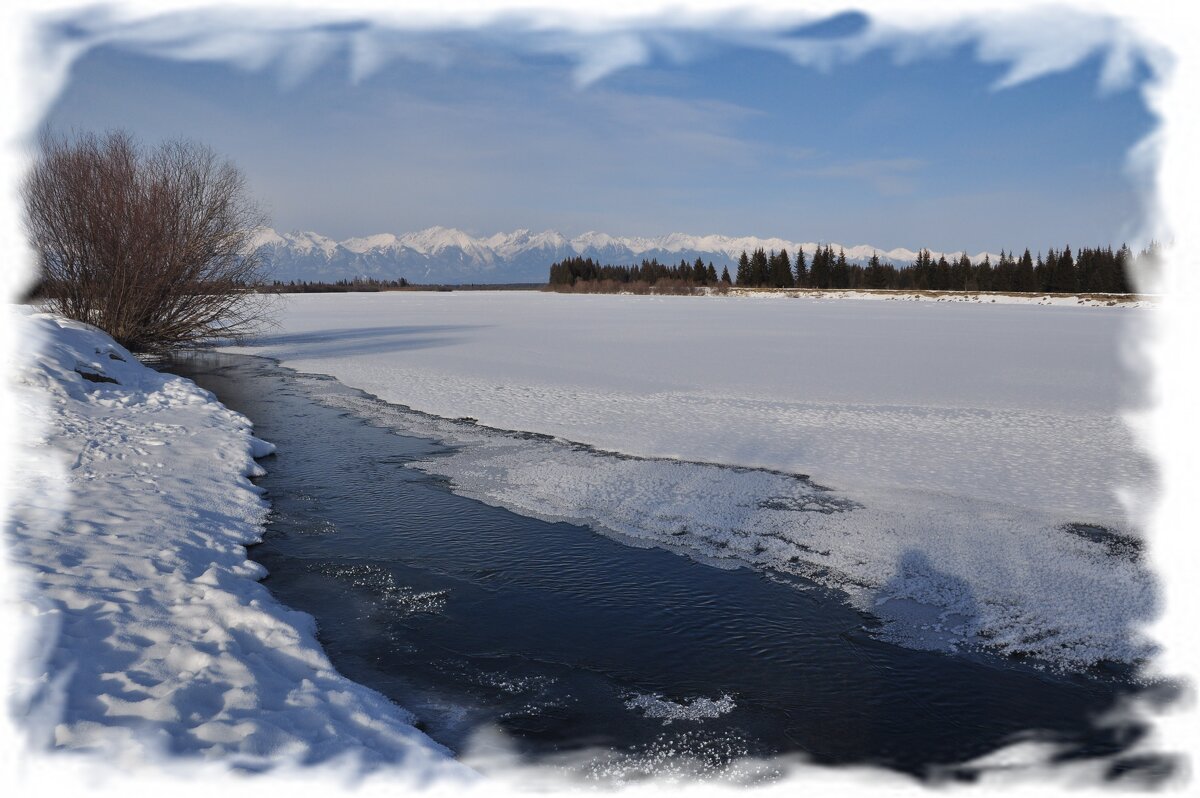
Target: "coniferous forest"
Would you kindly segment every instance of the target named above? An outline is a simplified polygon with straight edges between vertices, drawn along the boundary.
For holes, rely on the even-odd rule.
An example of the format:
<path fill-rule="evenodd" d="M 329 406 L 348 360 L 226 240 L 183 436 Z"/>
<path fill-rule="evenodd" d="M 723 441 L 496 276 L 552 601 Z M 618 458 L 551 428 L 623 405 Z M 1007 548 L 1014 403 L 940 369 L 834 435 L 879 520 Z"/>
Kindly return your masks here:
<path fill-rule="evenodd" d="M 676 291 L 685 293 L 696 287 L 730 285 L 731 279 L 726 268 L 719 277 L 711 261 L 707 264 L 698 258 L 692 265 L 683 260 L 678 265 L 667 266 L 654 259 L 642 260 L 640 264 L 630 266 L 602 265 L 590 258 L 573 257 L 551 264 L 548 284 L 553 288 L 586 287 L 592 290 L 647 290 L 651 287 L 660 292 Z"/>
<path fill-rule="evenodd" d="M 809 257 L 802 248 L 792 257 L 786 250 L 768 253 L 759 248 L 749 255 L 742 251 L 733 278 L 726 267 L 719 276 L 712 263 L 682 261 L 671 267 L 652 259 L 631 266 L 602 265 L 590 258 L 571 257 L 551 265 L 548 281 L 551 289 L 572 290 L 686 292 L 698 287 L 745 287 L 839 289 L 869 289 L 1036 293 L 1132 293 L 1129 271 L 1139 260 L 1157 258 L 1157 248 L 1154 244 L 1136 255 L 1127 247 L 1083 248 L 1073 253 L 1069 246 L 1033 256 L 1028 248 L 1020 255 L 1002 249 L 996 262 L 986 255 L 980 263 L 973 263 L 966 253 L 950 261 L 943 254 L 935 260 L 928 249 L 923 249 L 912 264 L 899 268 L 873 255 L 866 266 L 848 262 L 842 249 L 835 254 L 831 246 L 819 246 Z"/>

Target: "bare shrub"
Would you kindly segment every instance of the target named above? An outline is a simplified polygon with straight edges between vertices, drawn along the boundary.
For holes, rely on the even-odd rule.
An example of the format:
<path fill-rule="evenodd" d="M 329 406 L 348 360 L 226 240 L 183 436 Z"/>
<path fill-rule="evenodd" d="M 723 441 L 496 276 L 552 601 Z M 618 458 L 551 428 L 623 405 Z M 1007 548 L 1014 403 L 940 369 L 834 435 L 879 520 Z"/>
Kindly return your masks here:
<path fill-rule="evenodd" d="M 262 281 L 261 261 L 247 250 L 251 234 L 266 221 L 247 193 L 244 176 L 237 168 L 200 144 L 172 141 L 145 151 L 129 133 L 118 131 L 103 135 L 83 134 L 72 139 L 43 135 L 38 157 L 22 188 L 26 214 L 26 229 L 40 266 L 39 291 L 49 310 L 93 324 L 133 351 L 157 353 L 185 344 L 245 337 L 261 327 L 270 298 L 251 289 Z"/>

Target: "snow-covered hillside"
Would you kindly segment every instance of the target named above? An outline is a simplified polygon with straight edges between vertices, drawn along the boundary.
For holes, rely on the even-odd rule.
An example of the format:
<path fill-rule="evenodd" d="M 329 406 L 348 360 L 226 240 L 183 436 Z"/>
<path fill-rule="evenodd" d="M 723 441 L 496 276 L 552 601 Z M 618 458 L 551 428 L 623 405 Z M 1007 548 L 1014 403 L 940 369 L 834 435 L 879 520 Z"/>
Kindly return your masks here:
<path fill-rule="evenodd" d="M 550 264 L 563 258 L 577 255 L 615 264 L 629 264 L 653 257 L 666 264 L 699 258 L 712 262 L 718 270 L 727 265 L 732 271 L 740 254 L 760 248 L 769 251 L 787 250 L 794 255 L 801 248 L 810 256 L 816 250 L 817 242 L 795 242 L 776 238 L 732 237 L 716 235 L 695 236 L 676 233 L 659 237 L 615 237 L 594 231 L 569 239 L 554 231 L 535 233 L 524 229 L 477 239 L 457 229 L 437 227 L 406 234 L 380 234 L 337 241 L 312 232 L 279 233 L 267 228 L 258 231 L 252 246 L 264 257 L 270 278 L 281 280 L 331 281 L 361 277 L 396 279 L 402 277 L 417 283 L 499 283 L 546 282 Z M 865 265 L 873 254 L 896 266 L 910 266 L 918 253 L 902 248 L 884 251 L 868 245 L 844 246 L 848 262 Z M 977 253 L 972 260 L 980 261 L 986 253 Z M 962 253 L 945 253 L 949 259 Z"/>
<path fill-rule="evenodd" d="M 10 500 L 7 545 L 17 597 L 27 609 L 36 638 L 5 650 L 24 649 L 17 666 L 20 678 L 11 704 L 33 750 L 53 748 L 92 753 L 126 768 L 166 753 L 257 769 L 288 764 L 358 761 L 365 766 L 403 765 L 397 780 L 471 776 L 445 750 L 409 724 L 410 716 L 382 696 L 338 675 L 316 641 L 312 617 L 281 606 L 260 583 L 264 569 L 247 558 L 245 546 L 258 540 L 268 507 L 247 477 L 262 472 L 254 457 L 268 454 L 274 447 L 252 436 L 249 422 L 188 380 L 150 370 L 105 335 L 89 327 L 20 308 L 15 310 L 21 345 L 8 355 L 9 389 L 24 420 Z"/>

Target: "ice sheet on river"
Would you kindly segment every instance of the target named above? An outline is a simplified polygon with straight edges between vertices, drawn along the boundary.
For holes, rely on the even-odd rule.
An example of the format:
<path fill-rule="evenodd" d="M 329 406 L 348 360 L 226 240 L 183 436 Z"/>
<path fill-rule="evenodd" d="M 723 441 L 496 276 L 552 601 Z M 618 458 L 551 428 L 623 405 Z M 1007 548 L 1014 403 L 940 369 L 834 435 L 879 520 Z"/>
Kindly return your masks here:
<path fill-rule="evenodd" d="M 942 648 L 980 640 L 1004 653 L 1027 653 L 1069 666 L 1144 657 L 1149 649 L 1135 627 L 1155 612 L 1155 587 L 1139 552 L 1138 520 L 1153 485 L 1153 469 L 1120 418 L 1123 408 L 1142 399 L 1137 378 L 1121 355 L 1149 311 L 1124 308 L 991 306 L 800 299 L 763 302 L 734 298 L 567 296 L 528 292 L 295 296 L 277 333 L 242 351 L 269 355 L 302 372 L 327 374 L 381 398 L 447 419 L 468 417 L 479 424 L 448 422 L 344 397 L 363 416 L 392 414 L 386 424 L 453 442 L 457 451 L 418 465 L 446 477 L 464 494 L 535 516 L 581 522 L 632 541 L 664 546 L 712 563 L 750 564 L 776 574 L 798 574 L 847 592 L 851 602 L 885 621 L 880 634 L 910 645 Z"/>
<path fill-rule="evenodd" d="M 994 503 L 909 491 L 875 492 L 866 504 L 800 476 L 771 471 L 615 455 L 568 442 L 441 419 L 335 391 L 322 399 L 399 432 L 442 439 L 454 446 L 449 452 L 411 465 L 448 479 L 456 492 L 538 518 L 589 525 L 635 545 L 657 545 L 719 567 L 755 566 L 773 574 L 800 576 L 845 592 L 853 604 L 885 622 L 877 633 L 900 644 L 951 651 L 965 643 L 982 643 L 1002 653 L 1031 655 L 1071 667 L 1085 666 L 1103 659 L 1132 661 L 1149 653 L 1134 627 L 1151 615 L 1155 602 L 1153 582 L 1135 546 L 1120 548 L 1107 543 L 1121 535 L 1088 536 L 1046 514 Z"/>

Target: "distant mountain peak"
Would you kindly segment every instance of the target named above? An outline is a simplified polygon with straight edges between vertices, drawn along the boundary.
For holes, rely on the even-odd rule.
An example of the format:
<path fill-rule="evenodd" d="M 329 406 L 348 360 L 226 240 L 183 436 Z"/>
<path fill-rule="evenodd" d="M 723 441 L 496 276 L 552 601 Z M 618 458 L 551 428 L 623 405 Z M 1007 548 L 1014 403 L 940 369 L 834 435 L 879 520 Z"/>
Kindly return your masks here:
<path fill-rule="evenodd" d="M 671 234 L 655 237 L 620 237 L 592 230 L 570 239 L 553 229 L 535 233 L 526 228 L 479 238 L 456 228 L 435 226 L 408 233 L 383 233 L 337 241 L 309 230 L 281 234 L 267 227 L 254 232 L 250 248 L 262 255 L 272 278 L 282 280 L 332 281 L 362 277 L 393 279 L 404 277 L 416 283 L 482 283 L 545 282 L 551 262 L 572 256 L 592 257 L 605 263 L 630 264 L 654 257 L 664 262 L 700 259 L 713 262 L 716 268 L 734 267 L 742 251 L 786 249 L 793 257 L 801 247 L 809 258 L 819 243 L 747 236 Z M 917 252 L 901 248 L 886 250 L 868 245 L 844 246 L 832 242 L 834 250 L 844 250 L 849 262 L 865 264 L 873 254 L 893 265 L 906 266 L 916 258 Z M 971 261 L 980 262 L 986 253 L 977 253 Z M 957 253 L 944 253 L 949 258 L 958 258 Z"/>

